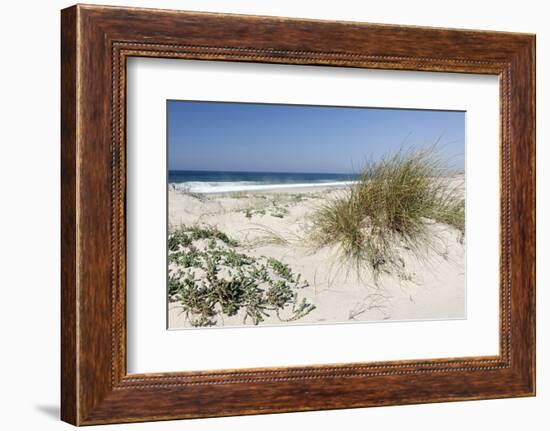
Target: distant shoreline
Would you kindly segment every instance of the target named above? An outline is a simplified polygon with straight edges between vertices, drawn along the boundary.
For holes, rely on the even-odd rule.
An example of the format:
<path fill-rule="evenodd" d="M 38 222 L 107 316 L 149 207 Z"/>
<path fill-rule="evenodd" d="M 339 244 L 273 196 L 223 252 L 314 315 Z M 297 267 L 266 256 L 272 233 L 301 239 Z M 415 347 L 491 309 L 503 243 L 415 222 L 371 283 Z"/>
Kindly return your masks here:
<path fill-rule="evenodd" d="M 213 185 L 209 183 L 204 183 L 204 185 L 196 184 L 190 186 L 186 183 L 169 183 L 169 187 L 174 190 L 191 193 L 196 193 L 208 195 L 237 193 L 280 192 L 287 192 L 314 191 L 324 190 L 328 188 L 333 189 L 346 187 L 356 182 L 354 181 L 341 181 L 339 182 L 315 183 L 279 184 L 240 184 L 236 183 L 218 184 Z"/>
<path fill-rule="evenodd" d="M 301 193 L 344 188 L 353 185 L 356 181 L 347 180 L 319 182 L 321 181 L 290 183 L 264 183 L 253 181 L 238 180 L 234 181 L 197 181 L 175 182 L 170 181 L 168 184 L 168 189 L 188 193 L 194 193 L 208 195 L 221 195 L 235 193 L 272 193 Z M 447 177 L 451 180 L 464 181 L 464 173 L 452 174 Z"/>

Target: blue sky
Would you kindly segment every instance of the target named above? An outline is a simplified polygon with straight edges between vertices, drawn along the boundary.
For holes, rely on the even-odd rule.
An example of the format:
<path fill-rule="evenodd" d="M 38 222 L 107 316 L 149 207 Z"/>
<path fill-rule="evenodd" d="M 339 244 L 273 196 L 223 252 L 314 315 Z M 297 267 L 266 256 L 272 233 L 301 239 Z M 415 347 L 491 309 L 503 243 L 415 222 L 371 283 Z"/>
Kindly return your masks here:
<path fill-rule="evenodd" d="M 168 166 L 170 170 L 202 170 L 225 171 L 348 173 L 356 173 L 364 161 L 370 158 L 375 159 L 386 153 L 409 147 L 421 148 L 432 145 L 439 139 L 438 148 L 453 169 L 464 170 L 465 132 L 465 113 L 456 111 L 439 111 L 311 106 L 183 101 L 171 101 L 167 102 L 168 126 Z"/>

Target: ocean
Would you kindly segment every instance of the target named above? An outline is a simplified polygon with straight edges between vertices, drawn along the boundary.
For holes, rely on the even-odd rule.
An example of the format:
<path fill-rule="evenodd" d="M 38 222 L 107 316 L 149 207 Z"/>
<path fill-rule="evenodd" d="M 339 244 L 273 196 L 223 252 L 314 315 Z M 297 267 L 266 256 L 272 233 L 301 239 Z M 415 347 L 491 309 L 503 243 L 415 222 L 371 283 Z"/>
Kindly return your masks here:
<path fill-rule="evenodd" d="M 283 188 L 306 187 L 323 185 L 328 186 L 334 186 L 350 184 L 356 180 L 359 175 L 353 174 L 329 173 L 295 173 L 273 172 L 253 172 L 193 171 L 171 170 L 168 174 L 168 181 L 173 187 L 195 193 L 216 193 L 237 192 L 271 190 Z"/>

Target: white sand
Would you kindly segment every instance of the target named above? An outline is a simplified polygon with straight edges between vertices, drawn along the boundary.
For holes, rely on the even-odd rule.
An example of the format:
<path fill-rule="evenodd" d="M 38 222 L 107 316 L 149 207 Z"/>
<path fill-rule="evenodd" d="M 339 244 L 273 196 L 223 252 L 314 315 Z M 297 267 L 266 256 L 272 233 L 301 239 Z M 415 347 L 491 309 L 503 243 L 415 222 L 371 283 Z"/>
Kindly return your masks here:
<path fill-rule="evenodd" d="M 430 250 L 422 262 L 409 255 L 405 255 L 405 266 L 402 274 L 384 274 L 377 285 L 367 273 L 358 278 L 357 273 L 342 266 L 336 256 L 336 249 L 325 248 L 316 252 L 304 244 L 304 231 L 310 215 L 326 198 L 345 191 L 332 187 L 289 189 L 255 192 L 192 196 L 176 190 L 169 190 L 169 225 L 206 223 L 214 226 L 244 244 L 265 240 L 267 231 L 286 238 L 287 245 L 265 244 L 242 250 L 248 255 L 274 257 L 290 265 L 293 271 L 301 274 L 310 286 L 299 290 L 300 295 L 306 298 L 316 306 L 315 310 L 291 324 L 334 323 L 356 321 L 454 319 L 465 317 L 465 306 L 464 245 L 458 241 L 458 232 L 445 225 L 434 224 L 430 226 L 434 236 L 434 250 Z M 169 328 L 190 327 L 179 304 L 173 301 L 169 306 Z M 272 215 L 269 202 L 276 199 L 278 207 L 285 207 L 288 212 L 281 219 Z M 242 314 L 223 320 L 223 326 L 243 325 Z M 259 325 L 290 324 L 281 322 L 276 316 L 271 316 Z M 264 215 L 254 212 L 263 208 L 267 211 Z M 251 214 L 250 219 L 246 215 L 247 208 Z"/>

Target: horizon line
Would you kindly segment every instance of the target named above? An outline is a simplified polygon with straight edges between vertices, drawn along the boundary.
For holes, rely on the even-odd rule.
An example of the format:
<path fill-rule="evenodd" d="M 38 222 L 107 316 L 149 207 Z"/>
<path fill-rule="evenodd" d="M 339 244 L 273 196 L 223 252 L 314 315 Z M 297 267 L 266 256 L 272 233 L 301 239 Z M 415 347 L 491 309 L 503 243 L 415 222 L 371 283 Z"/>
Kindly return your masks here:
<path fill-rule="evenodd" d="M 268 171 L 246 170 L 223 170 L 201 169 L 174 169 L 168 168 L 168 172 L 173 171 L 198 172 L 216 172 L 239 173 L 263 173 L 286 174 L 290 173 L 303 174 L 347 174 L 358 175 L 358 173 L 352 172 L 331 172 L 325 171 L 321 172 L 317 171 L 313 172 L 314 171 Z"/>

